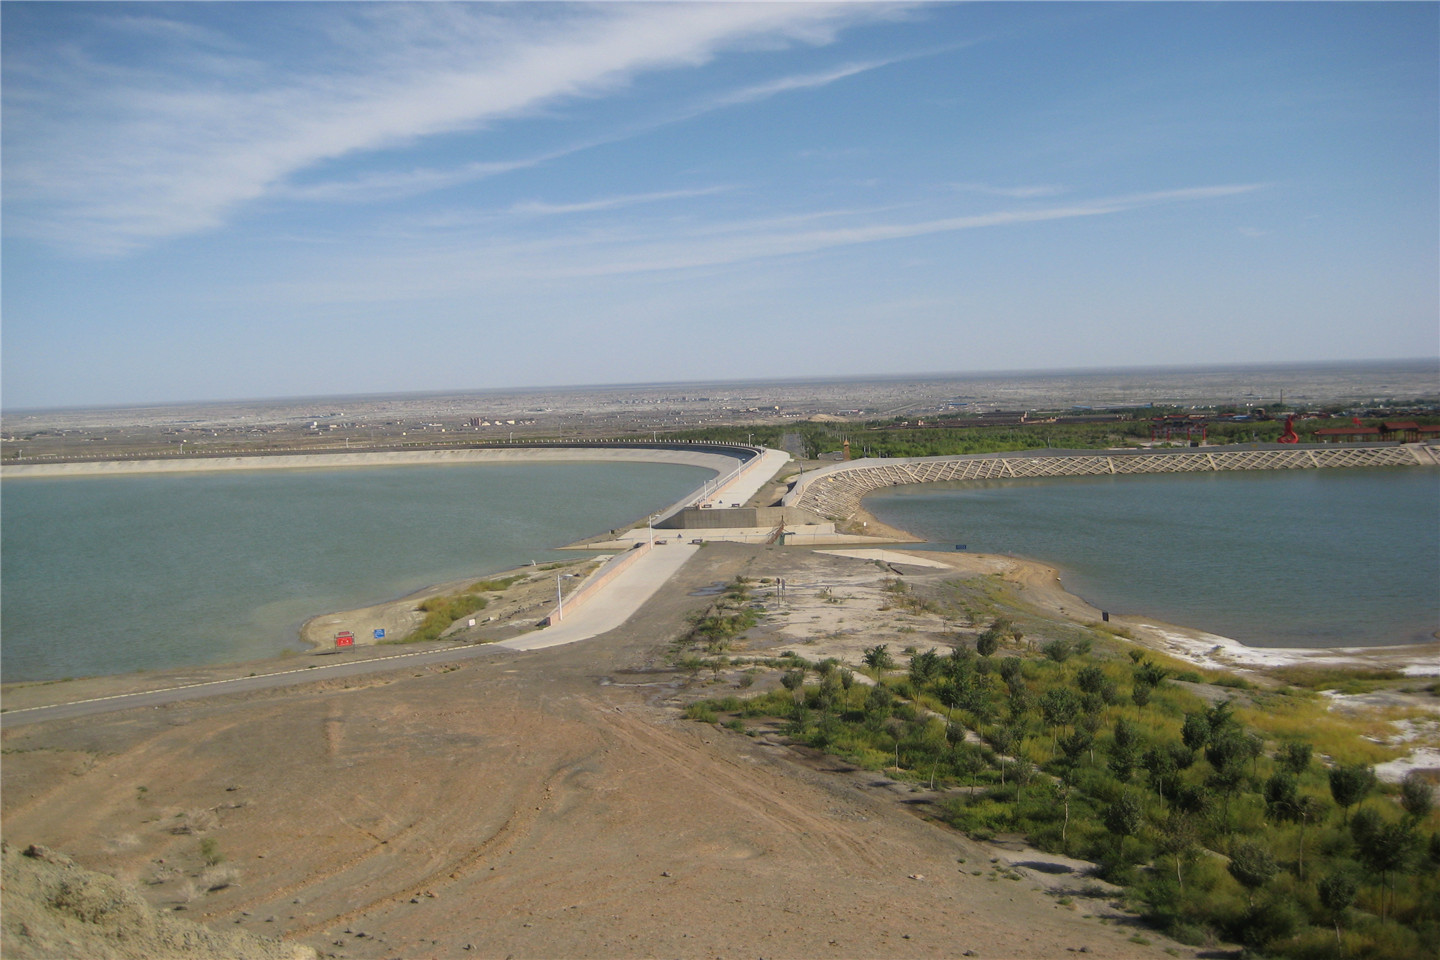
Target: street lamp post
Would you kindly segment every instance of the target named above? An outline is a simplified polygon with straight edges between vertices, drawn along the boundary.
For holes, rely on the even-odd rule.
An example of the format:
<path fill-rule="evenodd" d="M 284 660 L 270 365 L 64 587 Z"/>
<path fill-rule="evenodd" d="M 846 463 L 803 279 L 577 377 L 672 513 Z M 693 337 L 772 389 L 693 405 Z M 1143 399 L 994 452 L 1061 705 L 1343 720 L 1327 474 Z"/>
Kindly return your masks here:
<path fill-rule="evenodd" d="M 561 588 L 561 579 L 575 578 L 573 574 L 557 574 L 557 607 L 556 620 L 563 620 L 563 596 Z"/>

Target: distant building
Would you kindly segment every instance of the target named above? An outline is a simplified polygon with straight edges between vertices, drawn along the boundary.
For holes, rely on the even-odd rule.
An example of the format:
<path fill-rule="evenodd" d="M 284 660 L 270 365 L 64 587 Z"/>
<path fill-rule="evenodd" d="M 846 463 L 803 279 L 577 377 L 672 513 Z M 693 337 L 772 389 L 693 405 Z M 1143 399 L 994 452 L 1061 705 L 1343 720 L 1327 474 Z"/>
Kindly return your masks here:
<path fill-rule="evenodd" d="M 1382 440 L 1382 436 L 1379 428 L 1362 426 L 1349 426 L 1347 427 L 1321 428 L 1314 431 L 1314 435 L 1317 440 L 1323 442 L 1365 442 Z"/>

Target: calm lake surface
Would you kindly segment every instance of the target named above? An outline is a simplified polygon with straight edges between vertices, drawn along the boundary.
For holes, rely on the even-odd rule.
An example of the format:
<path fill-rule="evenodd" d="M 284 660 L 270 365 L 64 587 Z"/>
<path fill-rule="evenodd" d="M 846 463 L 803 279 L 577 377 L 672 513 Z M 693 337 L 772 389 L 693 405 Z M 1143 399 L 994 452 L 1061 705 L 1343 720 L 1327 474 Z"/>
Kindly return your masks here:
<path fill-rule="evenodd" d="M 680 464 L 590 463 L 478 464 L 5 480 L 3 484 L 3 526 L 0 531 L 0 594 L 4 609 L 0 672 L 6 681 L 50 679 L 253 659 L 299 648 L 297 629 L 310 616 L 388 600 L 432 584 L 495 572 L 530 562 L 577 557 L 549 549 L 632 522 L 681 499 L 714 472 Z"/>
<path fill-rule="evenodd" d="M 1428 641 L 1440 626 L 1440 470 L 1416 469 L 1318 470 L 996 481 L 911 485 L 878 492 L 866 498 L 866 507 L 883 521 L 935 541 L 965 544 L 971 552 L 1000 553 L 1041 560 L 1059 568 L 1068 590 L 1111 612 L 1142 615 L 1227 636 L 1255 646 L 1380 645 Z"/>

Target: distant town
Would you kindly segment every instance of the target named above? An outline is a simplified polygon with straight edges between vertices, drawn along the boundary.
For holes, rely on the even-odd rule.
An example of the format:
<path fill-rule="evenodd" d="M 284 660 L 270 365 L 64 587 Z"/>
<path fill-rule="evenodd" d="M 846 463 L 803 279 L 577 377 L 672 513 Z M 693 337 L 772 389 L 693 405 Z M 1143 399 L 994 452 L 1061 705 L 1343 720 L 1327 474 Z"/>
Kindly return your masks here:
<path fill-rule="evenodd" d="M 1013 447 L 1017 430 L 1039 445 L 1088 447 L 1274 441 L 1289 427 L 1301 442 L 1420 440 L 1440 436 L 1440 369 L 1434 361 L 1194 369 L 1090 371 L 692 384 L 657 384 L 239 401 L 113 408 L 5 412 L 0 433 L 0 456 L 7 462 L 110 459 L 143 456 L 227 456 L 275 452 L 444 447 L 484 443 L 617 439 L 723 440 L 785 446 L 800 456 L 835 456 L 848 443 L 854 455 L 888 456 L 954 452 L 1001 436 Z"/>

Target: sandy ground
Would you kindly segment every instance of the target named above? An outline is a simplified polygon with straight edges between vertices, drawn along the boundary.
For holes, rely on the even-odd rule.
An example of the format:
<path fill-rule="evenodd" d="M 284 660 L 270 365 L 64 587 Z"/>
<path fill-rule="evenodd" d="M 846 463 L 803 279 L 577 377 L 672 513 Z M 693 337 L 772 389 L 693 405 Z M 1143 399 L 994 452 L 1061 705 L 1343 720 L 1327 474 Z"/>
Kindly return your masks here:
<path fill-rule="evenodd" d="M 865 559 L 722 544 L 705 547 L 630 622 L 605 636 L 569 646 L 421 670 L 5 730 L 3 822 L 12 843 L 44 843 L 91 867 L 139 884 L 148 901 L 196 920 L 293 939 L 341 957 L 587 956 L 915 956 L 1050 957 L 1082 949 L 1106 957 L 1158 957 L 1166 943 L 1131 943 L 1135 931 L 1091 882 L 1048 863 L 1031 866 L 1031 851 L 981 847 L 925 819 L 908 788 L 783 744 L 676 719 L 685 698 L 722 692 L 735 678 L 693 682 L 665 666 L 665 650 L 686 613 L 704 607 L 706 587 L 771 568 L 788 571 L 796 612 L 803 582 L 860 590 L 856 567 L 875 582 L 894 575 Z M 213 839 L 229 882 L 207 893 L 200 844 Z M 788 635 L 756 643 L 804 643 Z"/>

